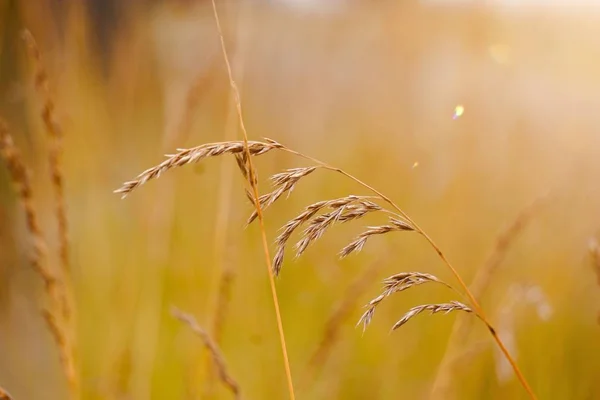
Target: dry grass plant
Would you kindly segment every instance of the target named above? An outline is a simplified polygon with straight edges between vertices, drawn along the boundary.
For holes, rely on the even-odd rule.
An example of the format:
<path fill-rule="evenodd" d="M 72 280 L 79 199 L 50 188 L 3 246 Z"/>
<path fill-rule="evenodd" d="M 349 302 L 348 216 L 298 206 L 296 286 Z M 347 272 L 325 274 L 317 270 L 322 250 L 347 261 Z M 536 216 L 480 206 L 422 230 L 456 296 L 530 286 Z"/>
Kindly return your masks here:
<path fill-rule="evenodd" d="M 460 275 L 430 236 L 397 205 L 381 192 L 343 170 L 291 149 L 271 139 L 263 141 L 249 141 L 244 122 L 240 97 L 232 72 L 215 2 L 211 0 L 229 79 L 244 140 L 207 144 L 188 149 L 179 149 L 177 153 L 170 155 L 160 164 L 143 172 L 134 179 L 126 182 L 114 192 L 125 197 L 137 188 L 173 168 L 196 162 L 209 157 L 232 154 L 252 191 L 249 195 L 256 209 L 249 218 L 248 224 L 258 218 L 263 246 L 269 269 L 270 285 L 274 301 L 288 384 L 290 398 L 295 398 L 274 279 L 280 272 L 287 242 L 295 230 L 304 223 L 308 224 L 296 246 L 296 256 L 300 256 L 312 242 L 316 241 L 335 223 L 356 220 L 368 213 L 377 211 L 390 214 L 388 224 L 369 227 L 354 240 L 341 250 L 340 256 L 344 257 L 361 250 L 370 237 L 399 231 L 416 232 L 425 238 L 454 276 L 468 301 L 469 305 L 454 300 L 448 303 L 419 305 L 409 310 L 391 329 L 397 329 L 415 316 L 426 311 L 433 313 L 460 311 L 473 313 L 484 323 L 514 371 L 530 398 L 535 399 L 535 394 L 474 296 Z M 285 194 L 289 196 L 301 179 L 313 173 L 318 169 L 334 171 L 352 180 L 375 195 L 368 198 L 361 196 L 347 196 L 341 199 L 318 202 L 308 206 L 302 214 L 285 224 L 282 233 L 276 240 L 277 248 L 275 256 L 271 263 L 262 212 Z M 312 166 L 291 169 L 270 177 L 275 189 L 260 197 L 252 156 L 258 156 L 275 149 L 290 153 L 312 162 Z M 429 282 L 444 283 L 431 275 L 420 273 L 408 273 L 398 284 L 386 280 L 385 292 L 369 305 L 369 309 L 360 320 L 367 326 L 373 315 L 375 307 L 384 298 L 395 292 L 405 290 L 413 286 Z M 372 201 L 372 197 L 389 205 L 391 209 L 387 209 Z M 325 207 L 328 212 L 317 215 Z"/>
<path fill-rule="evenodd" d="M 332 166 L 291 149 L 271 139 L 267 139 L 263 142 L 249 142 L 248 151 L 245 156 L 240 156 L 244 153 L 243 143 L 238 141 L 208 144 L 189 149 L 182 149 L 177 153 L 169 156 L 160 164 L 145 171 L 133 180 L 126 182 L 115 192 L 125 196 L 143 184 L 158 177 L 162 172 L 209 157 L 227 154 L 233 154 L 244 175 L 253 177 L 250 157 L 264 154 L 274 149 L 296 155 L 316 164 L 310 167 L 290 169 L 270 178 L 274 186 L 273 191 L 262 196 L 253 196 L 261 206 L 267 207 L 284 194 L 292 191 L 301 179 L 318 169 L 331 170 L 339 173 L 374 193 L 375 196 L 364 196 L 352 195 L 341 198 L 321 201 L 307 206 L 303 212 L 285 224 L 276 240 L 277 249 L 272 265 L 274 275 L 278 275 L 282 268 L 286 244 L 297 228 L 304 224 L 308 225 L 301 234 L 300 240 L 296 245 L 296 256 L 300 256 L 310 244 L 318 239 L 334 224 L 357 220 L 368 213 L 375 212 L 388 214 L 388 224 L 367 227 L 358 237 L 340 251 L 340 256 L 344 257 L 361 250 L 370 237 L 395 232 L 416 232 L 425 238 L 456 278 L 469 304 L 456 301 L 440 304 L 425 304 L 411 309 L 394 325 L 393 329 L 400 327 L 414 316 L 427 310 L 433 313 L 459 311 L 472 312 L 484 323 L 509 363 L 531 399 L 536 397 L 520 370 L 482 310 L 474 296 L 458 273 L 435 243 L 405 212 L 390 199 L 377 190 L 341 169 Z M 370 322 L 376 306 L 385 298 L 394 293 L 425 283 L 438 283 L 452 287 L 432 275 L 419 272 L 398 274 L 385 280 L 384 292 L 370 303 L 367 310 L 360 320 L 365 326 Z M 390 210 L 376 203 L 376 200 L 389 205 Z M 248 220 L 252 222 L 254 214 Z"/>
<path fill-rule="evenodd" d="M 202 341 L 210 355 L 213 363 L 216 368 L 220 380 L 234 395 L 236 399 L 242 399 L 239 385 L 235 379 L 231 375 L 228 371 L 225 361 L 221 351 L 216 343 L 204 329 L 200 326 L 192 315 L 185 313 L 176 308 L 172 308 L 171 314 L 180 321 L 188 326 Z"/>
<path fill-rule="evenodd" d="M 381 304 L 383 300 L 395 293 L 404 291 L 412 287 L 421 285 L 427 283 L 438 283 L 451 289 L 454 290 L 451 286 L 433 275 L 419 272 L 407 272 L 391 276 L 385 279 L 383 291 L 380 295 L 370 301 L 366 307 L 367 309 L 360 318 L 357 325 L 363 324 L 363 332 L 371 322 L 377 307 Z M 430 310 L 434 314 L 443 310 L 443 308 L 447 308 L 447 313 L 452 311 L 461 310 L 460 304 L 457 301 L 455 307 L 451 304 L 445 304 L 439 305 L 429 304 L 415 307 L 407 312 L 391 329 L 394 330 L 403 325 L 410 319 L 420 313 L 426 310 Z M 472 312 L 466 306 L 462 311 Z"/>
<path fill-rule="evenodd" d="M 252 196 L 261 230 L 261 235 L 268 272 L 271 291 L 273 298 L 287 381 L 290 399 L 295 399 L 293 384 L 283 329 L 283 325 L 281 317 L 274 278 L 271 272 L 271 258 L 269 254 L 268 242 L 262 216 L 261 204 L 258 200 L 259 197 L 255 172 L 251 156 L 270 150 L 263 147 L 261 142 L 249 142 L 244 122 L 241 101 L 239 91 L 235 82 L 223 34 L 216 4 L 213 0 L 212 5 L 214 16 L 230 84 L 240 129 L 243 135 L 243 141 L 229 141 L 203 146 L 169 157 L 169 161 L 144 172 L 141 179 L 128 182 L 125 187 L 116 191 L 124 196 L 149 180 L 157 178 L 164 172 L 174 167 L 198 161 L 204 158 L 229 153 L 243 153 L 247 162 L 248 182 L 252 192 Z"/>
<path fill-rule="evenodd" d="M 405 324 L 411 319 L 417 315 L 427 311 L 432 315 L 438 313 L 448 314 L 448 313 L 456 311 L 461 311 L 469 313 L 473 312 L 473 310 L 464 304 L 460 302 L 456 301 L 452 301 L 448 303 L 434 304 L 427 304 L 416 306 L 412 308 L 406 313 L 393 325 L 392 330 L 396 330 Z"/>
<path fill-rule="evenodd" d="M 28 170 L 19 151 L 15 145 L 5 122 L 0 118 L 0 154 L 4 158 L 10 177 L 17 190 L 18 196 L 25 213 L 27 229 L 32 241 L 31 264 L 34 270 L 40 277 L 44 283 L 44 287 L 49 303 L 48 307 L 43 309 L 41 313 L 52 336 L 57 346 L 62 367 L 68 386 L 71 400 L 79 398 L 79 380 L 75 358 L 74 335 L 64 310 L 69 309 L 66 305 L 67 296 L 64 292 L 65 285 L 60 274 L 58 274 L 49 266 L 47 242 L 42 232 L 34 206 L 32 188 Z"/>

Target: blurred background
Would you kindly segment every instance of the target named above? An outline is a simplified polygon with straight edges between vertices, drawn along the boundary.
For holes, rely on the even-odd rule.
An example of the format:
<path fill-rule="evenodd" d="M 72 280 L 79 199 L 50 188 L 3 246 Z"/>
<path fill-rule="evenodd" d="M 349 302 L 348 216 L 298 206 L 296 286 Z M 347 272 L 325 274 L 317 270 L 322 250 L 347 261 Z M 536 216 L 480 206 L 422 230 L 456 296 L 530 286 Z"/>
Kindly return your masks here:
<path fill-rule="evenodd" d="M 498 237 L 534 199 L 543 197 L 503 254 L 504 259 L 481 300 L 541 399 L 600 399 L 600 291 L 587 245 L 600 233 L 600 6 L 588 2 L 493 1 L 217 0 L 234 74 L 241 92 L 247 129 L 252 140 L 267 136 L 351 172 L 396 200 L 437 242 L 468 283 L 494 251 Z M 210 1 L 0 0 L 0 111 L 31 169 L 36 203 L 49 245 L 56 249 L 54 205 L 47 163 L 47 142 L 40 115 L 41 101 L 32 84 L 32 68 L 19 33 L 26 27 L 35 36 L 43 56 L 65 141 L 64 165 L 77 319 L 78 357 L 84 399 L 166 399 L 233 398 L 207 371 L 208 358 L 199 339 L 168 313 L 172 305 L 191 313 L 215 336 L 245 399 L 286 399 L 288 393 L 258 226 L 243 227 L 251 210 L 231 156 L 173 170 L 122 200 L 112 191 L 177 148 L 240 138 Z M 394 398 L 519 399 L 527 395 L 497 353 L 488 332 L 478 322 L 460 344 L 465 347 L 447 388 L 429 397 L 441 363 L 449 356 L 448 339 L 457 315 L 419 317 L 391 335 L 388 329 L 412 306 L 455 299 L 444 287 L 418 287 L 392 297 L 380 306 L 367 332 L 354 328 L 365 304 L 380 293 L 383 278 L 402 271 L 426 271 L 454 284 L 452 276 L 421 237 L 407 233 L 373 238 L 362 253 L 341 261 L 335 254 L 366 226 L 385 221 L 375 215 L 351 224 L 335 227 L 295 262 L 289 254 L 277 285 L 298 399 L 390 399 Z M 0 385 L 18 399 L 66 399 L 67 391 L 56 348 L 38 312 L 46 301 L 42 283 L 27 261 L 31 250 L 23 213 L 4 165 L 0 169 Z M 265 213 L 267 232 L 273 240 L 279 227 L 314 201 L 368 192 L 337 175 L 322 170 L 304 179 L 290 198 L 278 202 Z M 273 152 L 256 159 L 263 194 L 268 191 L 267 177 L 283 169 L 307 165 L 304 160 Z M 344 311 L 326 359 L 316 365 L 309 360 L 325 336 L 329 320 L 341 306 Z M 214 323 L 224 275 L 229 294 Z"/>

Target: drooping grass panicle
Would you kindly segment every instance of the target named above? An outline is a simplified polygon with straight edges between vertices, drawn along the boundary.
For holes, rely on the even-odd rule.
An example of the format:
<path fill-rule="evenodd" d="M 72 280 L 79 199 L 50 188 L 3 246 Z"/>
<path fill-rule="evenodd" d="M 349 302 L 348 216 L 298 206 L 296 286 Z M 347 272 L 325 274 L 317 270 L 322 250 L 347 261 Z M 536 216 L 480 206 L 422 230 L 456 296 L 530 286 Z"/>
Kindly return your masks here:
<path fill-rule="evenodd" d="M 217 345 L 205 330 L 201 327 L 193 316 L 183 312 L 178 309 L 173 307 L 171 310 L 171 314 L 177 319 L 188 326 L 202 341 L 204 345 L 208 350 L 219 375 L 219 378 L 222 382 L 234 395 L 236 399 L 241 399 L 241 393 L 239 385 L 235 379 L 231 375 L 228 370 L 223 356 L 221 351 Z"/>
<path fill-rule="evenodd" d="M 473 311 L 486 326 L 498 346 L 506 358 L 510 363 L 521 384 L 531 399 L 536 399 L 536 396 L 517 364 L 489 321 L 484 312 L 477 299 L 473 294 L 456 268 L 452 264 L 433 239 L 405 212 L 394 202 L 388 197 L 380 191 L 351 174 L 340 168 L 330 165 L 315 158 L 289 148 L 277 142 L 266 139 L 269 143 L 272 142 L 280 146 L 281 150 L 300 157 L 315 163 L 323 168 L 340 174 L 351 180 L 357 184 L 369 190 L 391 206 L 396 213 L 415 231 L 421 234 L 437 254 L 441 260 L 452 273 L 472 306 Z"/>
<path fill-rule="evenodd" d="M 312 157 L 287 147 L 271 139 L 265 138 L 266 142 L 277 144 L 281 150 L 300 157 L 315 163 L 323 168 L 340 174 L 372 192 L 382 200 L 389 204 L 397 214 L 400 217 L 416 232 L 420 234 L 428 243 L 436 253 L 445 265 L 452 273 L 471 304 L 474 312 L 487 327 L 494 340 L 512 366 L 521 384 L 531 399 L 536 399 L 535 394 L 506 347 L 487 318 L 477 299 L 473 294 L 458 271 L 448 259 L 444 253 L 432 238 L 405 212 L 390 198 L 377 189 L 342 169 L 331 165 Z"/>
<path fill-rule="evenodd" d="M 250 173 L 246 155 L 245 151 L 241 153 L 236 153 L 234 154 L 238 168 L 247 182 L 250 183 Z M 255 173 L 252 182 L 252 184 L 257 184 L 256 178 L 257 180 L 256 171 Z"/>
<path fill-rule="evenodd" d="M 428 311 L 432 314 L 441 313 L 447 314 L 451 312 L 457 311 L 461 311 L 469 313 L 473 312 L 471 308 L 460 302 L 456 301 L 452 301 L 448 303 L 420 305 L 412 308 L 399 320 L 392 326 L 392 331 L 397 329 L 404 325 L 411 319 L 417 315 L 425 311 Z"/>
<path fill-rule="evenodd" d="M 521 384 L 531 399 L 537 398 L 527 380 L 524 376 L 516 362 L 490 322 L 486 316 L 484 311 L 477 299 L 473 294 L 458 271 L 448 259 L 444 253 L 432 238 L 405 212 L 394 202 L 388 197 L 380 191 L 340 168 L 328 164 L 312 157 L 286 147 L 282 146 L 282 150 L 311 161 L 319 165 L 324 168 L 342 175 L 374 193 L 387 203 L 417 232 L 428 242 L 432 249 L 436 252 L 440 259 L 452 273 L 457 281 L 472 307 L 473 311 L 485 325 L 503 354 L 509 362 Z"/>
<path fill-rule="evenodd" d="M 381 206 L 371 201 L 366 197 L 358 197 L 352 200 L 349 196 L 347 204 L 337 204 L 329 206 L 334 210 L 330 212 L 313 217 L 308 226 L 303 232 L 302 238 L 296 245 L 296 257 L 299 257 L 311 243 L 321 238 L 328 228 L 339 222 L 342 223 L 351 221 L 363 217 L 366 213 L 384 210 Z"/>
<path fill-rule="evenodd" d="M 453 290 L 453 287 L 431 274 L 419 272 L 405 272 L 390 276 L 383 281 L 384 285 L 382 293 L 380 295 L 373 299 L 365 306 L 367 309 L 360 318 L 357 325 L 363 324 L 363 330 L 366 330 L 371 321 L 377 306 L 386 298 L 395 293 L 401 292 L 410 288 L 416 286 L 426 283 L 432 282 L 441 284 Z"/>
<path fill-rule="evenodd" d="M 395 231 L 414 231 L 415 229 L 409 223 L 393 217 L 390 217 L 390 224 L 384 225 L 367 227 L 367 230 L 358 235 L 355 239 L 342 249 L 339 253 L 340 257 L 344 258 L 354 252 L 360 252 L 363 248 L 367 241 L 371 236 L 384 234 Z"/>
<path fill-rule="evenodd" d="M 281 228 L 281 232 L 277 237 L 275 241 L 276 247 L 276 252 L 273 263 L 274 273 L 278 275 L 282 266 L 286 245 L 292 235 L 298 227 L 305 223 L 309 223 L 309 225 L 304 231 L 300 240 L 296 245 L 296 257 L 299 257 L 306 249 L 311 242 L 320 238 L 327 228 L 337 221 L 342 222 L 347 222 L 361 217 L 370 212 L 382 210 L 382 207 L 372 201 L 372 196 L 364 196 L 350 195 L 345 197 L 313 203 L 306 207 L 300 214 L 289 221 Z M 316 215 L 325 208 L 330 208 L 332 211 L 320 215 Z"/>
<path fill-rule="evenodd" d="M 281 233 L 277 237 L 275 241 L 276 245 L 276 253 L 273 262 L 273 271 L 276 276 L 279 275 L 282 265 L 285 251 L 285 247 L 293 232 L 301 225 L 312 218 L 321 209 L 327 206 L 328 202 L 326 201 L 321 201 L 307 206 L 304 211 L 294 218 L 286 223 L 281 229 Z"/>
<path fill-rule="evenodd" d="M 384 293 L 388 296 L 394 293 L 401 292 L 414 286 L 429 282 L 434 282 L 439 283 L 451 289 L 454 289 L 448 284 L 431 274 L 419 272 L 405 272 L 390 276 L 383 281 L 384 285 Z"/>
<path fill-rule="evenodd" d="M 283 172 L 274 175 L 270 178 L 275 188 L 272 192 L 258 197 L 263 211 L 269 207 L 279 199 L 283 194 L 287 193 L 288 197 L 294 189 L 299 180 L 315 171 L 317 167 L 306 167 L 289 169 Z M 256 219 L 258 215 L 257 211 L 255 209 L 247 221 L 247 225 L 251 224 Z"/>
<path fill-rule="evenodd" d="M 310 167 L 301 167 L 288 169 L 282 172 L 272 175 L 270 179 L 275 186 L 279 186 L 285 184 L 289 182 L 297 183 L 299 179 L 313 172 L 317 167 L 312 166 Z"/>
<path fill-rule="evenodd" d="M 304 229 L 301 239 L 295 244 L 296 258 L 301 256 L 311 243 L 321 238 L 328 228 L 335 224 L 340 219 L 346 208 L 346 206 L 342 206 L 330 212 L 316 216 L 310 222 L 307 228 Z"/>
<path fill-rule="evenodd" d="M 442 251 L 429 235 L 396 204 L 381 192 L 357 178 L 341 169 L 330 165 L 296 151 L 292 150 L 273 140 L 267 139 L 264 143 L 259 141 L 261 147 L 269 146 L 296 155 L 313 162 L 321 168 L 337 172 L 374 193 L 378 199 L 389 204 L 392 210 L 382 210 L 393 215 L 390 219 L 388 224 L 369 227 L 339 253 L 343 257 L 360 250 L 371 236 L 384 234 L 394 231 L 415 231 L 425 238 L 434 251 L 453 274 L 470 303 L 470 307 L 460 303 L 446 303 L 451 305 L 450 311 L 461 309 L 460 304 L 472 312 L 485 324 L 501 351 L 510 363 L 522 385 L 532 400 L 536 397 L 509 351 L 487 318 L 479 303 L 461 276 Z M 348 208 L 348 202 L 324 214 L 315 216 L 324 205 L 320 203 L 317 212 L 308 211 L 305 215 L 310 214 L 309 223 L 296 247 L 296 254 L 300 255 L 307 248 L 309 244 L 321 237 L 328 227 L 339 221 L 343 222 L 358 218 L 365 213 L 355 210 L 354 205 Z M 277 249 L 272 265 L 274 275 L 280 271 L 283 260 L 285 245 L 294 230 L 305 221 L 293 220 L 285 224 L 282 232 L 276 241 Z M 164 164 L 144 172 L 138 179 L 127 183 L 116 192 L 126 194 L 149 179 L 153 178 L 165 170 L 178 163 L 168 160 Z M 254 194 L 250 198 L 254 201 L 257 208 L 273 194 L 264 195 L 259 198 L 255 185 L 253 185 Z M 360 320 L 367 325 L 373 315 L 374 309 L 366 312 Z M 426 305 L 421 312 L 427 309 L 431 311 L 440 312 L 444 307 L 440 305 Z M 248 160 L 249 169 L 252 170 L 252 161 Z M 248 158 L 253 154 L 248 150 Z M 385 296 L 379 300 L 375 299 L 376 303 L 380 302 Z M 191 162 L 187 159 L 181 163 Z M 235 153 L 240 151 L 231 151 Z M 258 216 L 260 218 L 260 210 Z"/>
<path fill-rule="evenodd" d="M 226 142 L 210 143 L 187 149 L 178 149 L 176 154 L 165 155 L 168 158 L 159 164 L 148 169 L 138 175 L 135 179 L 126 182 L 114 192 L 122 195 L 123 199 L 134 190 L 150 180 L 159 178 L 165 172 L 173 168 L 200 161 L 206 158 L 218 156 L 225 154 L 240 154 L 244 151 L 244 141 L 228 141 Z M 252 156 L 256 156 L 264 154 L 278 147 L 274 144 L 255 141 L 248 141 L 248 150 Z"/>

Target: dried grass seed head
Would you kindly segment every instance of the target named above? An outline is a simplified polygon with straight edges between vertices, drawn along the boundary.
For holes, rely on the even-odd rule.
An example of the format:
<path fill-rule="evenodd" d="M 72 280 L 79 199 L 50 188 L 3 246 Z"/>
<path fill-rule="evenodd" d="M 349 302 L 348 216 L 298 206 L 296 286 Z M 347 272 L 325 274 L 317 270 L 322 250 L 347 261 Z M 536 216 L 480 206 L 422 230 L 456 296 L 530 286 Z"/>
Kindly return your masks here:
<path fill-rule="evenodd" d="M 311 243 L 321 238 L 324 233 L 332 226 L 338 222 L 342 223 L 351 221 L 362 217 L 368 213 L 383 210 L 382 207 L 366 198 L 360 198 L 353 196 L 347 198 L 345 203 L 341 202 L 330 206 L 333 211 L 313 217 L 308 226 L 303 232 L 302 238 L 296 245 L 296 257 L 299 257 Z"/>
<path fill-rule="evenodd" d="M 263 195 L 259 198 L 260 202 L 261 210 L 264 210 L 276 202 L 283 194 L 287 193 L 288 197 L 294 189 L 299 180 L 315 171 L 319 167 L 313 166 L 309 167 L 305 167 L 290 169 L 280 173 L 273 175 L 270 179 L 275 187 L 273 191 L 267 194 Z M 251 224 L 258 216 L 258 211 L 255 209 L 247 221 L 247 225 Z"/>
<path fill-rule="evenodd" d="M 319 224 L 328 219 L 329 213 L 315 217 L 315 215 L 325 208 L 331 208 L 333 213 L 344 207 L 348 207 L 353 203 L 358 202 L 357 208 L 346 208 L 351 215 L 338 214 L 339 220 L 346 222 L 360 217 L 371 211 L 381 210 L 380 206 L 369 200 L 372 197 L 366 196 L 349 195 L 349 196 L 339 198 L 331 200 L 323 200 L 309 205 L 299 214 L 287 222 L 283 226 L 280 230 L 281 232 L 275 240 L 276 250 L 273 260 L 273 271 L 277 277 L 283 264 L 286 245 L 293 233 L 304 223 L 310 222 L 309 228 L 305 229 L 303 236 L 300 241 L 296 244 L 296 257 L 298 257 L 308 246 L 312 240 L 305 238 L 308 233 L 314 239 L 315 234 L 319 236 L 323 234 L 324 230 L 319 233 L 315 231 L 325 228 Z M 319 223 L 314 223 L 312 219 L 316 219 Z M 319 225 L 311 228 L 312 224 Z"/>
<path fill-rule="evenodd" d="M 167 159 L 159 164 L 148 169 L 139 174 L 135 179 L 124 183 L 120 188 L 113 192 L 121 194 L 123 198 L 140 186 L 146 183 L 150 180 L 159 178 L 165 172 L 173 168 L 200 161 L 206 158 L 218 156 L 225 154 L 239 154 L 245 151 L 245 146 L 243 141 L 230 141 L 226 142 L 211 143 L 187 149 L 178 149 L 176 154 L 166 155 Z M 276 144 L 252 141 L 248 142 L 248 149 L 251 155 L 256 156 L 261 155 L 276 148 L 282 147 Z"/>
<path fill-rule="evenodd" d="M 448 284 L 431 274 L 418 272 L 405 272 L 390 276 L 384 280 L 384 292 L 391 294 L 397 292 L 403 291 L 413 286 L 414 286 L 429 282 L 437 282 L 451 288 Z"/>
<path fill-rule="evenodd" d="M 406 222 L 390 216 L 390 225 L 372 226 L 367 228 L 367 230 L 358 235 L 355 239 L 342 249 L 339 253 L 340 258 L 344 258 L 354 252 L 360 252 L 363 248 L 369 238 L 374 235 L 380 235 L 395 231 L 414 231 L 414 228 Z"/>
<path fill-rule="evenodd" d="M 452 301 L 448 303 L 434 304 L 429 304 L 417 306 L 412 308 L 397 322 L 393 325 L 392 330 L 396 330 L 405 324 L 411 319 L 417 315 L 425 311 L 429 311 L 431 314 L 442 313 L 447 314 L 451 312 L 457 311 L 461 311 L 471 313 L 473 310 L 464 304 L 457 301 Z"/>
<path fill-rule="evenodd" d="M 249 178 L 250 174 L 250 170 L 249 166 L 247 162 L 247 156 L 245 152 L 241 152 L 243 153 L 235 153 L 234 156 L 239 169 L 246 181 L 251 182 Z M 256 173 L 255 171 L 254 182 L 252 183 L 256 184 Z"/>
<path fill-rule="evenodd" d="M 303 253 L 311 242 L 319 238 L 331 223 L 335 222 L 335 218 L 341 222 L 345 222 L 362 217 L 369 212 L 383 209 L 378 205 L 371 201 L 369 196 L 350 195 L 345 197 L 331 200 L 320 201 L 309 205 L 297 216 L 289 221 L 280 229 L 281 233 L 277 237 L 275 241 L 276 247 L 276 253 L 273 262 L 273 268 L 275 275 L 278 275 L 282 267 L 286 245 L 294 231 L 303 224 L 309 222 L 310 224 L 304 231 L 300 240 L 296 245 L 296 258 Z M 315 217 L 314 216 L 325 208 L 331 208 L 333 211 Z M 345 209 L 348 213 L 343 213 Z"/>
<path fill-rule="evenodd" d="M 452 289 L 452 287 L 432 274 L 417 272 L 405 272 L 393 275 L 387 278 L 383 281 L 384 285 L 383 291 L 380 295 L 373 299 L 365 306 L 367 309 L 358 321 L 357 325 L 363 324 L 363 331 L 370 324 L 376 308 L 385 298 L 395 293 L 404 291 L 412 287 L 431 282 L 439 283 L 447 287 Z"/>

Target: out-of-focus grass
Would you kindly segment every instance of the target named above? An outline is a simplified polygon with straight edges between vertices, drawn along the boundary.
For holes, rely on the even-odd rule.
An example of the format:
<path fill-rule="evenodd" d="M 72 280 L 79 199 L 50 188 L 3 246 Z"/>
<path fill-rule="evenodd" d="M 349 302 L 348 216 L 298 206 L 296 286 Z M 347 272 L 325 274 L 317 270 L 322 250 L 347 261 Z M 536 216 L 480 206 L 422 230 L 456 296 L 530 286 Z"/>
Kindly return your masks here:
<path fill-rule="evenodd" d="M 482 303 L 494 317 L 511 286 L 526 283 L 543 289 L 554 312 L 548 322 L 540 321 L 532 307 L 514 310 L 519 363 L 541 399 L 587 399 L 599 396 L 600 347 L 596 314 L 600 293 L 586 259 L 587 239 L 600 228 L 598 106 L 598 15 L 504 14 L 490 12 L 381 5 L 328 16 L 296 15 L 284 9 L 254 6 L 241 15 L 249 30 L 231 44 L 244 68 L 243 97 L 249 133 L 255 138 L 269 136 L 347 169 L 396 199 L 437 241 L 468 280 L 492 248 L 496 233 L 536 196 L 549 191 L 549 199 L 516 242 Z M 84 8 L 67 7 L 53 20 L 29 2 L 0 2 L 0 104 L 0 114 L 9 120 L 17 141 L 34 167 L 37 198 L 51 245 L 55 239 L 41 125 L 18 30 L 27 26 L 38 39 L 52 72 L 59 113 L 66 134 L 65 161 L 84 398 L 194 398 L 202 388 L 204 357 L 200 341 L 167 314 L 171 303 L 194 314 L 208 327 L 216 280 L 212 247 L 217 203 L 219 161 L 213 160 L 167 174 L 123 201 L 111 193 L 120 183 L 161 160 L 165 130 L 176 122 L 182 99 L 199 70 L 205 77 L 189 136 L 178 148 L 222 139 L 230 94 L 221 62 L 210 63 L 215 43 L 208 8 L 121 6 L 103 52 Z M 365 336 L 353 326 L 363 304 L 380 290 L 375 280 L 345 326 L 330 360 L 301 398 L 422 398 L 426 394 L 443 354 L 454 316 L 421 317 L 389 336 L 390 325 L 414 304 L 449 300 L 442 288 L 416 288 L 394 297 L 380 309 Z M 450 280 L 450 276 L 420 238 L 404 234 L 373 239 L 362 254 L 338 262 L 335 252 L 372 220 L 335 228 L 295 263 L 290 255 L 277 282 L 294 378 L 301 382 L 308 358 L 322 336 L 324 323 L 354 277 L 386 255 L 380 278 L 404 270 L 424 270 Z M 26 264 L 27 238 L 7 176 L 1 171 L 0 384 L 20 399 L 64 399 L 63 382 L 55 349 L 39 318 L 41 286 Z M 272 306 L 256 227 L 242 230 L 249 209 L 236 175 L 225 261 L 234 267 L 236 279 L 221 348 L 247 399 L 284 398 L 285 383 Z M 522 398 L 524 393 L 516 381 L 498 384 L 491 344 L 456 372 L 458 398 Z M 358 188 L 330 173 L 320 171 L 301 183 L 292 197 L 265 212 L 270 235 L 309 202 L 357 192 Z M 270 173 L 305 162 L 270 153 L 257 160 L 263 191 Z M 155 228 L 156 200 L 173 184 L 173 214 Z M 471 341 L 489 340 L 484 329 L 477 327 Z M 457 103 L 465 106 L 465 114 L 454 121 L 451 116 Z M 219 398 L 230 396 L 219 388 Z"/>

